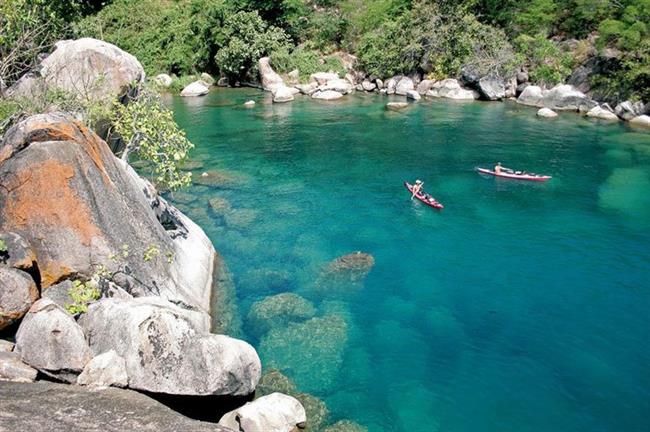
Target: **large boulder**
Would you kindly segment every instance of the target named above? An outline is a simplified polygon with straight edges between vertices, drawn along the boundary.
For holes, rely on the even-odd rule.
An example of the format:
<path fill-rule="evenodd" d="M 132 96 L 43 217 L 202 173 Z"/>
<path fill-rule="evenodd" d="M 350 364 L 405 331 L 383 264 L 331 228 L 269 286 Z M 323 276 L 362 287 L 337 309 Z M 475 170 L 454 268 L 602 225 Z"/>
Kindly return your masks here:
<path fill-rule="evenodd" d="M 203 96 L 209 93 L 209 86 L 203 80 L 199 80 L 191 83 L 184 87 L 180 94 L 183 97 L 190 97 Z"/>
<path fill-rule="evenodd" d="M 16 269 L 0 265 L 0 330 L 12 324 L 17 321 L 25 315 L 32 305 L 38 298 L 39 294 L 35 282 L 29 274 Z"/>
<path fill-rule="evenodd" d="M 166 88 L 170 87 L 173 81 L 170 75 L 166 74 L 163 73 L 156 76 L 154 79 L 155 84 L 161 87 Z"/>
<path fill-rule="evenodd" d="M 113 350 L 108 351 L 98 355 L 88 362 L 81 374 L 78 377 L 77 384 L 82 385 L 87 385 L 99 387 L 107 387 L 109 386 L 124 387 L 128 386 L 128 376 L 126 370 L 126 365 L 125 360 L 121 357 Z"/>
<path fill-rule="evenodd" d="M 492 101 L 496 100 L 500 100 L 504 98 L 506 91 L 505 84 L 503 79 L 495 76 L 487 76 L 479 79 L 477 84 L 477 88 L 483 99 Z"/>
<path fill-rule="evenodd" d="M 85 339 L 83 331 L 71 315 L 58 305 L 48 299 L 41 299 L 34 304 L 24 318 L 17 332 L 15 352 L 19 353 L 22 360 L 26 363 L 44 373 L 64 381 L 75 382 L 77 376 L 83 369 L 92 356 L 88 344 Z"/>
<path fill-rule="evenodd" d="M 478 99 L 479 96 L 477 92 L 471 90 L 463 89 L 460 84 L 456 79 L 444 79 L 446 80 L 439 81 L 433 84 L 431 88 L 426 94 L 427 96 L 434 97 L 440 97 L 459 100 L 471 100 Z"/>
<path fill-rule="evenodd" d="M 619 121 L 619 117 L 611 111 L 606 109 L 601 106 L 596 106 L 587 112 L 586 116 L 593 118 L 611 121 Z"/>
<path fill-rule="evenodd" d="M 215 79 L 209 74 L 204 72 L 200 74 L 200 80 L 207 84 L 209 86 L 214 85 L 215 83 Z"/>
<path fill-rule="evenodd" d="M 17 353 L 0 351 L 0 381 L 27 382 L 33 382 L 36 378 L 38 371 L 25 363 L 20 359 L 20 355 Z"/>
<path fill-rule="evenodd" d="M 377 85 L 375 83 L 371 82 L 368 80 L 364 80 L 361 84 L 362 91 L 363 90 L 369 92 L 374 91 L 377 87 Z"/>
<path fill-rule="evenodd" d="M 316 82 L 319 86 L 325 84 L 329 81 L 339 79 L 339 77 L 337 73 L 329 72 L 318 72 L 313 74 L 309 77 L 311 82 Z"/>
<path fill-rule="evenodd" d="M 635 126 L 646 128 L 650 128 L 650 116 L 648 115 L 643 115 L 632 118 L 629 122 L 630 125 Z"/>
<path fill-rule="evenodd" d="M 247 395 L 253 392 L 260 378 L 261 366 L 259 358 L 253 348 L 245 342 L 225 336 L 200 331 L 200 323 L 193 322 L 192 316 L 184 309 L 157 297 L 145 297 L 130 300 L 114 299 L 104 299 L 90 305 L 87 313 L 82 316 L 79 321 L 87 336 L 93 353 L 98 354 L 113 350 L 124 359 L 130 388 L 159 393 L 190 395 Z"/>
<path fill-rule="evenodd" d="M 299 401 L 292 397 L 279 393 L 273 393 L 266 396 L 261 397 L 233 411 L 226 413 L 219 421 L 220 425 L 242 432 L 293 432 L 298 428 L 303 429 L 306 425 L 306 417 L 305 410 L 302 406 Z"/>
<path fill-rule="evenodd" d="M 625 101 L 616 105 L 614 111 L 618 117 L 626 121 L 630 121 L 631 119 L 644 113 L 644 106 L 642 102 L 633 103 L 630 101 Z"/>
<path fill-rule="evenodd" d="M 542 101 L 543 106 L 555 110 L 561 110 L 578 111 L 582 105 L 586 105 L 592 103 L 588 97 L 583 93 L 577 90 L 572 85 L 559 85 L 554 87 L 545 94 Z"/>
<path fill-rule="evenodd" d="M 421 95 L 423 95 L 427 93 L 432 87 L 435 83 L 435 81 L 433 80 L 425 79 L 420 82 L 417 86 L 416 91 Z"/>
<path fill-rule="evenodd" d="M 333 90 L 325 90 L 321 91 L 317 91 L 310 96 L 314 99 L 327 100 L 335 100 L 339 99 L 343 97 L 343 94 L 337 91 Z"/>
<path fill-rule="evenodd" d="M 400 95 L 406 95 L 408 91 L 413 91 L 415 88 L 413 80 L 409 77 L 403 77 L 403 78 L 399 80 L 395 87 L 395 94 Z"/>
<path fill-rule="evenodd" d="M 24 75 L 10 87 L 7 89 L 6 93 L 7 97 L 15 99 L 41 99 L 47 91 L 47 86 L 41 77 L 33 73 L 28 73 Z"/>
<path fill-rule="evenodd" d="M 517 103 L 530 106 L 541 107 L 543 106 L 543 102 L 544 94 L 542 89 L 538 86 L 526 86 L 522 91 L 517 100 Z"/>
<path fill-rule="evenodd" d="M 0 145 L 0 177 L 6 187 L 0 188 L 0 231 L 11 231 L 21 236 L 31 247 L 35 256 L 42 290 L 67 279 L 89 279 L 97 272 L 97 263 L 102 263 L 110 273 L 118 272 L 114 281 L 133 296 L 156 295 L 185 306 L 205 323 L 204 328 L 209 329 L 209 310 L 216 253 L 210 241 L 200 228 L 157 194 L 152 185 L 138 176 L 131 167 L 114 156 L 104 141 L 82 125 L 63 114 L 53 113 L 30 117 L 11 128 Z M 151 259 L 143 260 L 146 251 Z M 128 258 L 121 254 L 128 249 Z"/>
<path fill-rule="evenodd" d="M 49 88 L 57 88 L 89 100 L 103 100 L 112 101 L 128 92 L 132 85 L 143 81 L 145 77 L 144 69 L 138 60 L 132 55 L 109 43 L 100 40 L 89 38 L 59 41 L 55 46 L 55 50 L 41 62 L 40 73 Z"/>
<path fill-rule="evenodd" d="M 415 90 L 408 90 L 406 94 L 407 99 L 413 100 L 416 101 L 420 100 L 421 98 L 420 94 Z"/>
<path fill-rule="evenodd" d="M 333 79 L 328 81 L 323 85 L 319 86 L 320 91 L 333 91 L 338 92 L 342 94 L 346 94 L 351 93 L 354 87 L 348 80 L 344 79 Z"/>
<path fill-rule="evenodd" d="M 230 429 L 213 423 L 191 420 L 159 402 L 139 392 L 114 388 L 109 388 L 102 391 L 95 391 L 79 386 L 72 386 L 42 381 L 27 384 L 19 383 L 0 382 L 0 405 L 3 409 L 0 413 L 0 431 L 33 431 L 66 432 L 82 430 L 86 432 L 121 432 L 125 431 L 170 432 L 182 431 L 203 432 L 234 432 Z"/>
<path fill-rule="evenodd" d="M 396 76 L 391 78 L 386 82 L 386 86 L 387 94 L 395 94 L 398 82 L 400 81 L 402 77 L 400 76 Z"/>
<path fill-rule="evenodd" d="M 273 103 L 282 103 L 289 102 L 294 100 L 294 94 L 298 91 L 297 89 L 288 87 L 283 85 L 276 88 L 273 92 Z"/>
<path fill-rule="evenodd" d="M 270 65 L 270 57 L 262 57 L 258 62 L 258 67 L 262 84 L 264 90 L 273 92 L 280 87 L 284 87 L 285 85 L 283 80 L 281 76 L 274 71 Z"/>
<path fill-rule="evenodd" d="M 317 91 L 318 91 L 318 85 L 315 81 L 305 84 L 298 84 L 294 86 L 294 87 L 298 89 L 300 93 L 307 95 L 311 95 Z"/>

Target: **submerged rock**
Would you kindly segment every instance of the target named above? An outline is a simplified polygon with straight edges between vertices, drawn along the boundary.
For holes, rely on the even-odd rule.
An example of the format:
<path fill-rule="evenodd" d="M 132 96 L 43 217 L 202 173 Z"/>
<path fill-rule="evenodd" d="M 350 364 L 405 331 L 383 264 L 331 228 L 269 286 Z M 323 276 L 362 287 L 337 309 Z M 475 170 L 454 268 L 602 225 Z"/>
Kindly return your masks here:
<path fill-rule="evenodd" d="M 185 171 L 190 171 L 199 169 L 203 168 L 204 164 L 202 161 L 195 161 L 189 160 L 180 165 L 180 168 Z"/>
<path fill-rule="evenodd" d="M 297 322 L 312 318 L 315 314 L 315 309 L 312 303 L 297 294 L 291 293 L 284 293 L 271 296 L 266 298 L 253 304 L 248 315 L 249 324 L 261 334 L 275 327 L 283 326 L 291 322 Z"/>
<path fill-rule="evenodd" d="M 194 184 L 226 189 L 242 187 L 247 181 L 243 176 L 235 172 L 210 170 L 199 174 L 193 173 L 192 180 Z"/>
<path fill-rule="evenodd" d="M 245 229 L 249 227 L 254 223 L 258 216 L 260 210 L 252 209 L 233 209 L 223 215 L 226 225 L 235 229 Z"/>
<path fill-rule="evenodd" d="M 278 392 L 290 395 L 297 393 L 296 385 L 286 376 L 279 371 L 272 368 L 263 374 L 256 389 L 256 396 L 262 396 L 277 392 Z"/>
<path fill-rule="evenodd" d="M 29 274 L 16 269 L 0 265 L 0 330 L 16 322 L 25 315 L 32 305 L 38 298 L 39 294 L 35 282 Z"/>
<path fill-rule="evenodd" d="M 393 111 L 401 110 L 408 107 L 409 105 L 408 103 L 404 102 L 390 102 L 386 104 L 386 108 L 389 110 L 395 110 Z"/>
<path fill-rule="evenodd" d="M 284 86 L 277 87 L 273 92 L 273 103 L 282 103 L 289 102 L 294 100 L 294 94 L 295 94 L 294 90 L 298 90 Z"/>
<path fill-rule="evenodd" d="M 241 432 L 291 432 L 298 428 L 304 428 L 307 420 L 305 411 L 299 401 L 292 397 L 279 393 L 273 393 L 250 402 L 239 408 L 226 414 L 219 420 L 219 424 Z"/>
<path fill-rule="evenodd" d="M 215 215 L 222 217 L 231 211 L 231 206 L 230 202 L 226 199 L 221 197 L 216 197 L 209 199 L 209 205 Z"/>
<path fill-rule="evenodd" d="M 121 357 L 113 350 L 108 351 L 98 355 L 91 359 L 77 379 L 77 384 L 82 385 L 86 385 L 102 387 L 114 386 L 119 387 L 126 387 L 128 384 L 128 376 L 126 370 L 125 360 Z"/>
<path fill-rule="evenodd" d="M 335 423 L 325 428 L 322 432 L 367 432 L 368 430 L 367 428 L 355 422 L 348 420 L 342 420 Z"/>
<path fill-rule="evenodd" d="M 261 366 L 256 351 L 246 342 L 221 335 L 215 335 L 200 331 L 205 326 L 194 322 L 186 310 L 155 297 L 128 300 L 106 299 L 91 304 L 87 313 L 82 316 L 80 323 L 88 337 L 92 351 L 97 354 L 112 350 L 125 359 L 130 388 L 160 393 L 188 395 L 247 395 L 253 392 L 260 377 Z"/>
<path fill-rule="evenodd" d="M 41 299 L 34 304 L 22 321 L 17 333 L 15 352 L 19 353 L 22 360 L 29 365 L 50 376 L 69 382 L 75 382 L 78 374 L 82 371 L 87 362 L 91 359 L 92 355 L 81 328 L 70 314 L 49 299 Z"/>
<path fill-rule="evenodd" d="M 301 388 L 309 392 L 321 392 L 330 390 L 338 379 L 340 367 L 343 361 L 343 356 L 347 342 L 347 324 L 343 318 L 335 315 L 330 315 L 320 318 L 314 318 L 301 323 L 291 323 L 284 327 L 271 329 L 261 342 L 259 351 L 267 366 L 281 370 L 290 370 L 292 376 Z M 319 374 L 314 374 L 313 370 L 318 370 Z"/>
<path fill-rule="evenodd" d="M 269 268 L 259 268 L 250 270 L 244 274 L 239 285 L 245 292 L 266 293 L 277 293 L 288 290 L 292 285 L 292 277 L 291 273 L 285 270 Z"/>
<path fill-rule="evenodd" d="M 353 253 L 347 254 L 337 258 L 328 264 L 325 272 L 333 277 L 351 281 L 352 282 L 362 281 L 370 271 L 374 265 L 375 261 L 372 255 L 358 251 Z"/>
<path fill-rule="evenodd" d="M 82 430 L 89 432 L 108 432 L 139 431 L 172 432 L 182 431 L 203 432 L 232 432 L 231 430 L 216 424 L 191 420 L 149 397 L 134 391 L 111 388 L 98 392 L 82 387 L 40 381 L 35 383 L 25 384 L 0 382 L 0 406 L 2 406 L 2 428 L 8 431 L 33 431 L 66 432 Z"/>
<path fill-rule="evenodd" d="M 183 89 L 180 94 L 183 97 L 192 97 L 201 96 L 205 95 L 209 93 L 209 86 L 203 81 L 199 80 L 191 83 L 184 88 Z"/>

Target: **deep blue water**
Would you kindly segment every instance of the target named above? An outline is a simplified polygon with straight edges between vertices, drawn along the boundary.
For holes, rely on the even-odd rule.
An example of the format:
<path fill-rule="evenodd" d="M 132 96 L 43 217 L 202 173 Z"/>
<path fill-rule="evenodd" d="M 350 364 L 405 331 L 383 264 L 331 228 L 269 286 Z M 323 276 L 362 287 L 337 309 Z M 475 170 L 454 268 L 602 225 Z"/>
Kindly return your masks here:
<path fill-rule="evenodd" d="M 185 191 L 181 207 L 205 229 L 233 272 L 245 337 L 258 348 L 264 365 L 279 368 L 302 389 L 325 400 L 330 410 L 330 420 L 349 418 L 375 431 L 650 431 L 650 133 L 564 114 L 554 120 L 537 119 L 534 110 L 511 103 L 462 103 L 440 100 L 420 102 L 399 113 L 385 111 L 386 97 L 359 94 L 330 104 L 299 98 L 291 104 L 271 104 L 267 95 L 252 89 L 217 90 L 203 99 L 171 99 L 177 120 L 196 146 L 191 158 L 204 164 L 194 172 L 225 170 L 237 181 L 225 189 L 195 185 Z M 262 333 L 245 319 L 252 303 L 279 292 L 294 292 L 313 302 L 323 320 Z M 331 259 L 358 250 L 372 254 L 376 264 L 361 286 L 322 287 L 322 271 Z M 545 185 L 481 177 L 472 170 L 477 165 L 490 166 L 499 160 L 507 166 L 551 174 L 554 178 Z M 426 190 L 446 205 L 441 213 L 410 200 L 402 181 L 423 178 Z M 207 204 L 211 197 L 226 197 L 234 210 L 225 218 L 216 216 Z M 254 109 L 242 108 L 248 98 L 258 102 Z"/>

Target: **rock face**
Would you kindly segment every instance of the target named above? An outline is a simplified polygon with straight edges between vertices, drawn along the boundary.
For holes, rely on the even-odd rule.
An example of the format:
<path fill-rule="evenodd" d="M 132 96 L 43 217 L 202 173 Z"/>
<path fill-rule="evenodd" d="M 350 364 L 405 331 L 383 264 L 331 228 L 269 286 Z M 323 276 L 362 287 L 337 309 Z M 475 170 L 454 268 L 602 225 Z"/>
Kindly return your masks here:
<path fill-rule="evenodd" d="M 158 85 L 162 87 L 167 88 L 171 86 L 172 82 L 172 78 L 167 74 L 160 74 L 155 77 L 154 82 Z"/>
<path fill-rule="evenodd" d="M 251 307 L 248 317 L 249 324 L 261 333 L 263 333 L 274 327 L 284 325 L 290 322 L 302 321 L 311 318 L 315 315 L 315 309 L 312 303 L 297 294 L 291 293 L 283 293 L 268 297 L 263 300 L 254 303 Z"/>
<path fill-rule="evenodd" d="M 481 95 L 483 99 L 492 101 L 504 99 L 506 90 L 505 85 L 503 79 L 493 76 L 482 77 L 478 82 L 478 90 Z"/>
<path fill-rule="evenodd" d="M 21 358 L 24 362 L 46 374 L 70 382 L 76 381 L 76 375 L 81 372 L 92 356 L 82 330 L 71 315 L 67 313 L 64 309 L 47 299 L 41 299 L 35 303 L 24 318 L 17 332 L 15 352 L 19 353 Z"/>
<path fill-rule="evenodd" d="M 558 114 L 554 111 L 548 108 L 540 108 L 542 109 L 538 110 L 537 115 L 539 117 L 550 118 L 554 118 L 558 116 Z"/>
<path fill-rule="evenodd" d="M 406 93 L 415 89 L 414 83 L 412 79 L 408 77 L 404 77 L 398 81 L 395 88 L 395 94 L 401 95 L 405 95 L 408 94 Z"/>
<path fill-rule="evenodd" d="M 0 189 L 0 230 L 17 233 L 30 245 L 38 265 L 41 289 L 44 293 L 50 286 L 67 279 L 89 279 L 96 271 L 96 263 L 103 263 L 112 272 L 129 267 L 130 272 L 113 281 L 133 296 L 156 295 L 187 306 L 188 310 L 205 323 L 205 330 L 209 329 L 209 307 L 213 281 L 212 275 L 216 254 L 210 241 L 198 226 L 156 194 L 152 186 L 111 153 L 106 143 L 79 123 L 62 114 L 54 113 L 30 117 L 11 128 L 0 145 L 0 177 L 6 187 Z M 142 258 L 147 249 L 158 251 L 148 262 Z M 120 255 L 125 246 L 129 252 L 129 259 L 110 259 Z"/>
<path fill-rule="evenodd" d="M 113 350 L 124 359 L 130 388 L 160 393 L 194 395 L 246 395 L 252 393 L 260 378 L 261 366 L 259 358 L 253 348 L 246 343 L 226 336 L 197 331 L 197 325 L 184 309 L 156 297 L 147 297 L 130 300 L 106 299 L 91 304 L 88 311 L 80 320 L 93 352 L 97 354 Z"/>
<path fill-rule="evenodd" d="M 87 432 L 122 432 L 126 430 L 136 431 L 161 432 L 189 431 L 196 432 L 234 432 L 229 429 L 218 425 L 188 419 L 162 404 L 144 395 L 134 391 L 111 388 L 99 392 L 76 386 L 70 386 L 42 381 L 29 384 L 0 382 L 0 406 L 2 406 L 0 429 L 8 431 L 30 430 L 35 431 L 68 432 L 82 429 Z"/>
<path fill-rule="evenodd" d="M 5 381 L 22 382 L 33 382 L 36 378 L 37 374 L 37 370 L 24 363 L 20 358 L 18 353 L 0 351 L 0 381 L 7 380 Z"/>
<path fill-rule="evenodd" d="M 343 94 L 337 91 L 331 90 L 326 90 L 322 91 L 318 91 L 314 93 L 311 97 L 315 99 L 328 100 L 334 100 L 339 99 L 343 97 Z"/>
<path fill-rule="evenodd" d="M 630 125 L 643 127 L 646 128 L 650 128 L 650 116 L 646 115 L 643 115 L 632 118 L 630 121 Z"/>
<path fill-rule="evenodd" d="M 588 111 L 586 115 L 589 117 L 605 120 L 614 121 L 619 121 L 618 116 L 612 112 L 600 106 L 597 106 Z"/>
<path fill-rule="evenodd" d="M 289 102 L 294 100 L 294 91 L 290 88 L 283 85 L 283 86 L 276 87 L 273 91 L 273 103 L 282 103 Z"/>
<path fill-rule="evenodd" d="M 134 56 L 109 43 L 91 38 L 83 38 L 76 40 L 66 40 L 58 42 L 54 51 L 41 62 L 40 73 L 49 87 L 56 88 L 91 99 L 112 100 L 128 92 L 133 83 L 138 83 L 144 81 L 145 73 L 141 64 Z"/>
<path fill-rule="evenodd" d="M 0 265 L 0 330 L 12 324 L 24 316 L 30 308 L 33 303 L 38 299 L 39 293 L 34 281 L 29 274 L 19 270 Z"/>
<path fill-rule="evenodd" d="M 201 96 L 205 95 L 209 93 L 209 86 L 203 81 L 199 80 L 191 83 L 182 90 L 180 94 L 183 97 L 192 97 Z"/>
<path fill-rule="evenodd" d="M 225 414 L 219 421 L 220 425 L 242 432 L 291 432 L 298 428 L 304 428 L 306 424 L 306 416 L 305 411 L 299 401 L 292 397 L 279 393 L 274 393 L 254 400 L 235 410 Z"/>
<path fill-rule="evenodd" d="M 280 75 L 275 72 L 270 65 L 270 58 L 264 57 L 259 59 L 258 65 L 262 86 L 264 90 L 273 92 L 278 88 L 284 86 L 284 82 Z"/>
<path fill-rule="evenodd" d="M 117 354 L 114 350 L 110 350 L 95 357 L 86 365 L 83 371 L 79 376 L 77 380 L 77 384 L 104 387 L 113 386 L 120 387 L 126 387 L 128 384 L 128 376 L 126 370 L 125 360 Z"/>

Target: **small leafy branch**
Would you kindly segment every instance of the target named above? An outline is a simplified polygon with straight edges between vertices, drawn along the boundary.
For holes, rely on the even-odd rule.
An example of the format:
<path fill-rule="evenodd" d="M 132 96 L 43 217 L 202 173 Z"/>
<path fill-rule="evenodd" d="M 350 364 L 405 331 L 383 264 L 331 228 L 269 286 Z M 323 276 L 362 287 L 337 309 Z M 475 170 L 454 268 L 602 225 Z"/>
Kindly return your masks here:
<path fill-rule="evenodd" d="M 0 253 L 4 253 L 7 252 L 7 246 L 5 241 L 1 239 L 0 240 Z"/>
<path fill-rule="evenodd" d="M 70 304 L 66 304 L 65 308 L 70 314 L 74 315 L 87 312 L 88 306 L 89 303 L 100 298 L 100 291 L 98 288 L 98 281 L 95 277 L 89 281 L 83 282 L 80 280 L 75 280 L 72 282 L 73 286 L 69 289 L 68 293 L 73 302 Z"/>

